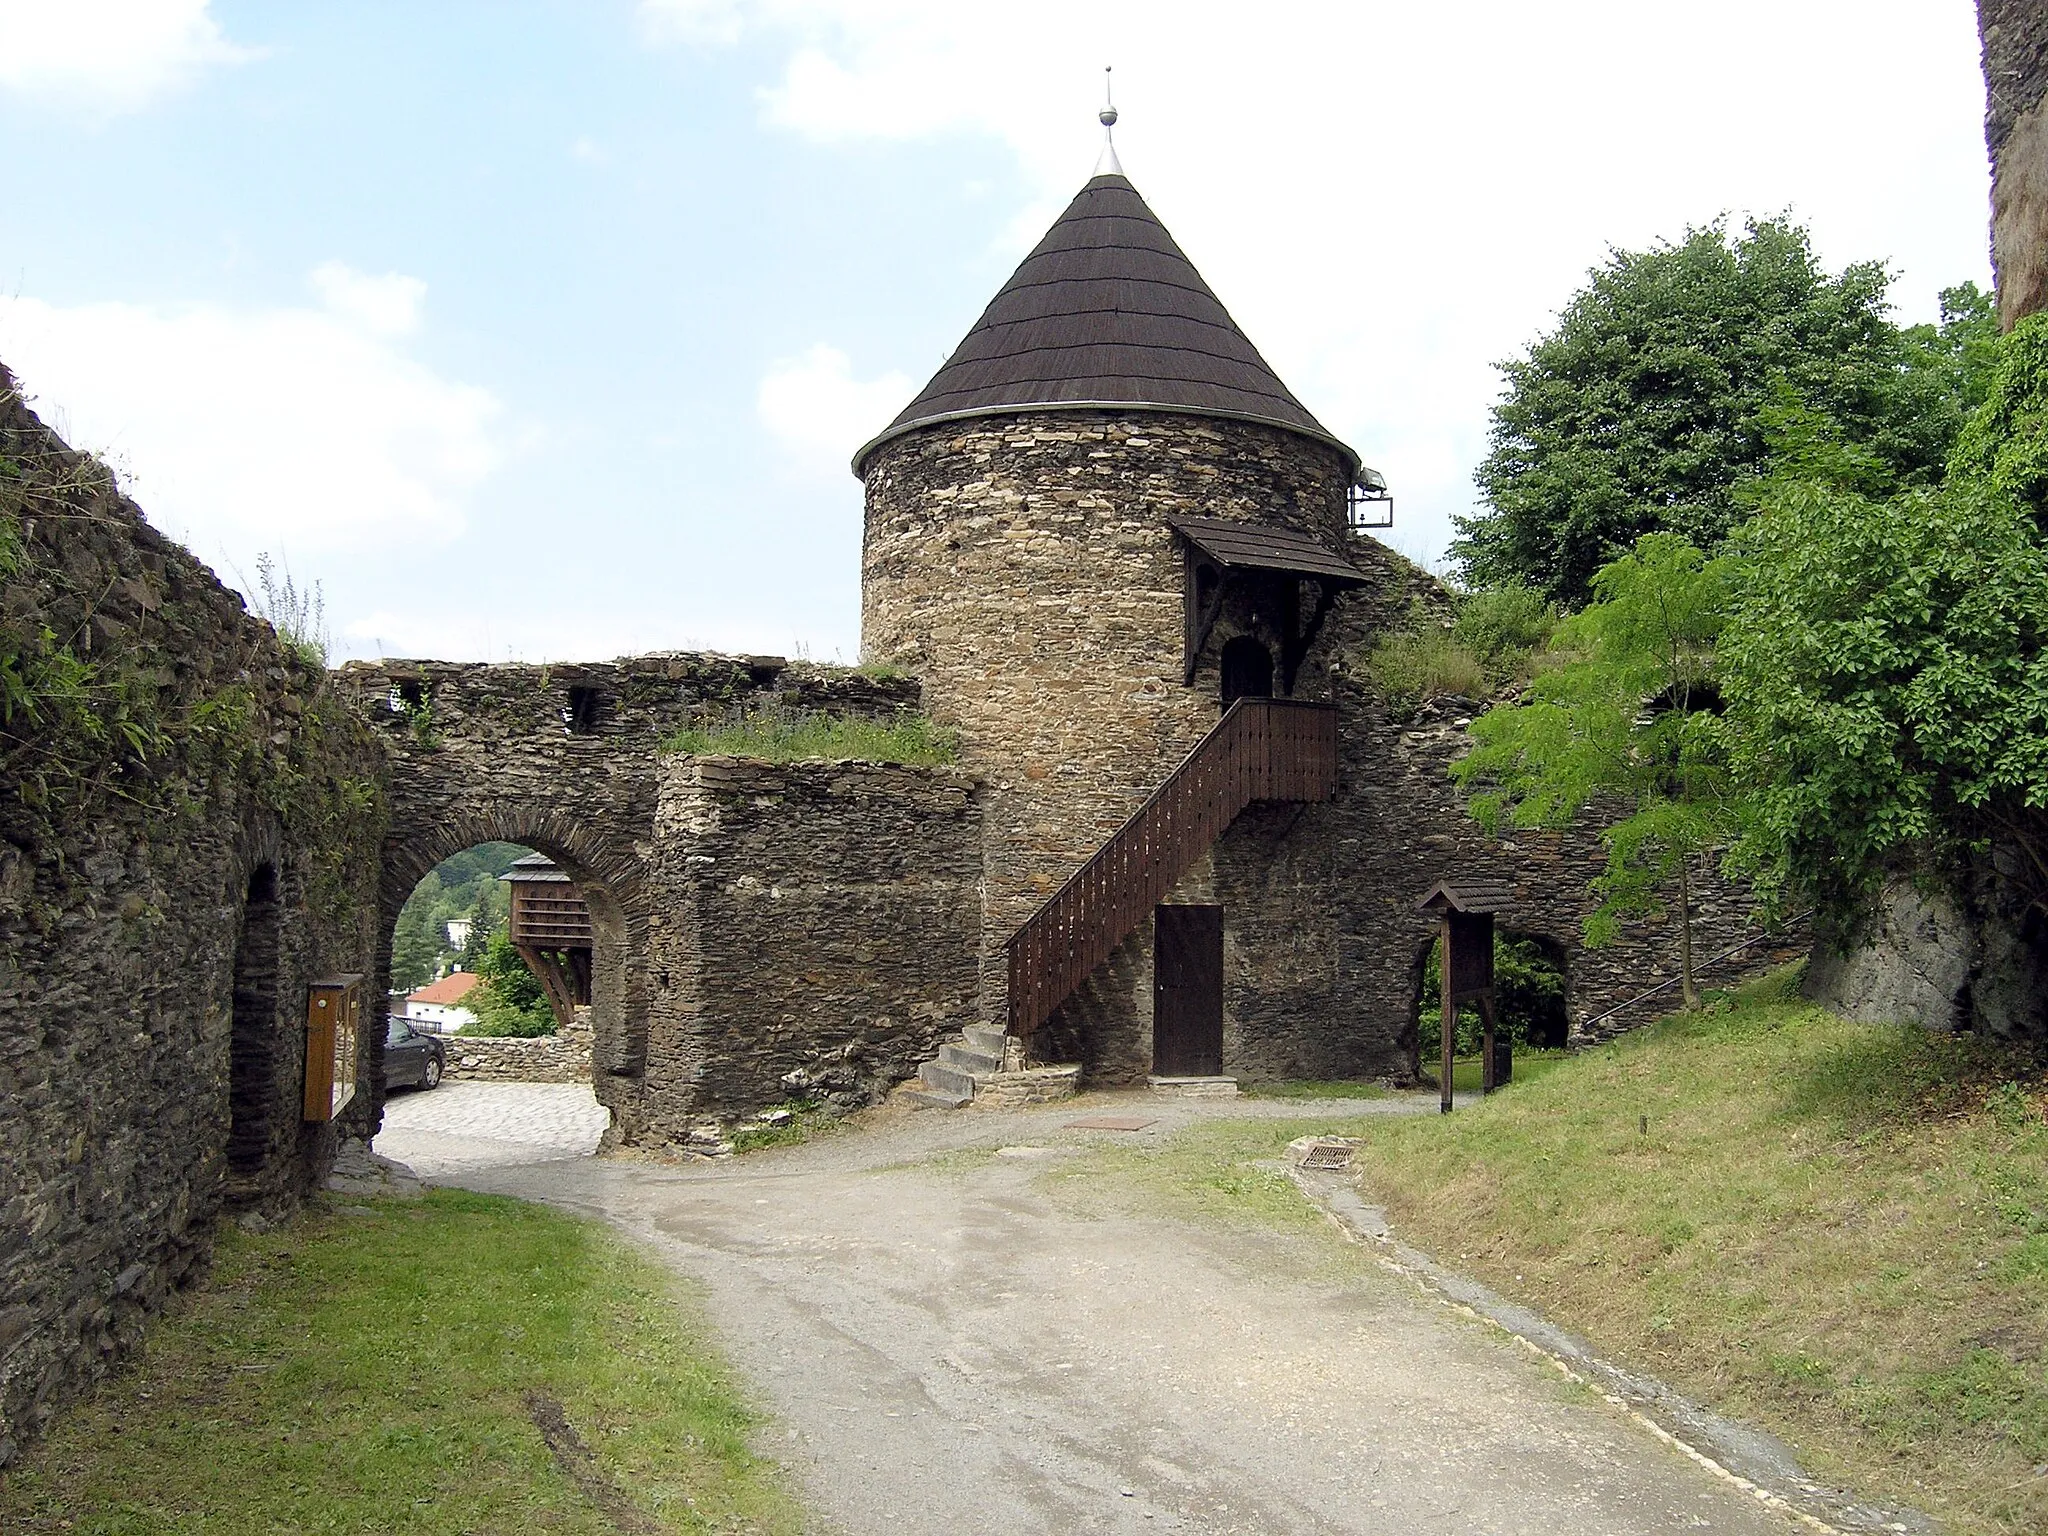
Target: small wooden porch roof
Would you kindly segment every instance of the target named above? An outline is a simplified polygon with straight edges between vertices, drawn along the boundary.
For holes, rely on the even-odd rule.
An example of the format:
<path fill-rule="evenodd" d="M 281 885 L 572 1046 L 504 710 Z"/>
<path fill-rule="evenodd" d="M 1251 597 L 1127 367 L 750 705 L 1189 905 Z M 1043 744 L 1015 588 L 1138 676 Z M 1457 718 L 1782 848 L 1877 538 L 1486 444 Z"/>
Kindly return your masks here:
<path fill-rule="evenodd" d="M 1508 882 L 1481 880 L 1441 880 L 1429 888 L 1416 902 L 1417 909 L 1439 913 L 1452 912 L 1472 915 L 1501 913 L 1513 907 L 1513 888 Z"/>
<path fill-rule="evenodd" d="M 1235 519 L 1182 517 L 1167 519 L 1168 525 L 1221 567 L 1283 573 L 1316 580 L 1334 587 L 1366 586 L 1368 578 L 1347 560 L 1309 536 L 1287 528 Z"/>

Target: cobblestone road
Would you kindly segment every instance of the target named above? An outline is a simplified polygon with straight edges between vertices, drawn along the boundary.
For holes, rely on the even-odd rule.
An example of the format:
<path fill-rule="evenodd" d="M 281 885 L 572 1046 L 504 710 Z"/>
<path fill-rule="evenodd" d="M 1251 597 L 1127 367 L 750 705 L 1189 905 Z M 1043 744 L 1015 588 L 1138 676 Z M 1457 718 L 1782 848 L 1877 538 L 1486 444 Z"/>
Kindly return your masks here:
<path fill-rule="evenodd" d="M 386 1104 L 383 1126 L 373 1142 L 375 1152 L 404 1163 L 428 1181 L 473 1169 L 582 1157 L 593 1154 L 609 1122 L 609 1111 L 598 1104 L 589 1084 L 445 1082 L 438 1089 L 395 1092 Z"/>

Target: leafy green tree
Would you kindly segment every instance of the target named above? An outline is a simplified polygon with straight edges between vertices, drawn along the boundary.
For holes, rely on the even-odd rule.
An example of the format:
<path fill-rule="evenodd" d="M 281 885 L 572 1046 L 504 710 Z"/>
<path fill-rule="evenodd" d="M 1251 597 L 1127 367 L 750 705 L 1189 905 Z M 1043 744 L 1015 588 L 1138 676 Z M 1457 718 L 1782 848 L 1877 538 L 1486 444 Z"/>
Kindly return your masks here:
<path fill-rule="evenodd" d="M 417 885 L 402 908 L 394 928 L 392 977 L 394 984 L 411 988 L 425 983 L 448 962 L 455 961 L 464 969 L 474 969 L 491 934 L 504 926 L 509 897 L 498 877 L 530 851 L 514 843 L 490 842 L 467 848 L 436 865 Z M 472 944 L 459 955 L 448 940 L 447 922 L 465 917 L 473 919 Z"/>
<path fill-rule="evenodd" d="M 507 933 L 501 930 L 491 937 L 477 970 L 481 980 L 464 1002 L 477 1017 L 478 1022 L 465 1032 L 488 1036 L 537 1036 L 555 1033 L 556 1021 L 539 982 L 513 946 Z"/>
<path fill-rule="evenodd" d="M 1840 436 L 1865 445 L 1889 488 L 1933 482 L 1984 378 L 1988 335 L 1996 331 L 1988 298 L 1969 284 L 1944 294 L 1942 324 L 1904 332 L 1887 318 L 1885 266 L 1864 261 L 1831 276 L 1819 265 L 1802 226 L 1777 218 L 1753 221 L 1731 238 L 1725 222 L 1689 231 L 1682 241 L 1639 252 L 1615 251 L 1525 355 L 1501 365 L 1507 389 L 1493 416 L 1490 451 L 1476 475 L 1487 509 L 1461 522 L 1452 550 L 1476 587 L 1519 581 L 1572 608 L 1591 597 L 1593 574 L 1650 531 L 1673 531 L 1704 550 L 1715 548 L 1744 513 L 1739 490 L 1771 472 L 1770 417 L 1789 402 L 1838 424 Z"/>
<path fill-rule="evenodd" d="M 1852 457 L 1822 448 L 1803 455 L 1801 477 L 1774 481 L 1738 542 L 1745 568 L 1722 649 L 1730 702 L 1741 723 L 1732 739 L 1735 767 L 1754 791 L 1756 814 L 1738 855 L 1768 895 L 1816 901 L 1837 922 L 1851 925 L 1888 877 L 1906 871 L 1953 878 L 1984 855 L 2037 921 L 2048 920 L 2048 315 L 2025 321 L 2006 340 L 1984 405 L 1960 437 L 1943 487 L 1873 496 Z"/>
<path fill-rule="evenodd" d="M 1495 707 L 1473 723 L 1476 747 L 1452 769 L 1462 784 L 1479 787 L 1471 812 L 1489 829 L 1567 826 L 1594 806 L 1621 813 L 1602 833 L 1609 854 L 1606 870 L 1591 883 L 1599 904 L 1584 926 L 1589 945 L 1612 939 L 1623 916 L 1663 909 L 1668 893 L 1676 897 L 1685 1005 L 1696 1003 L 1692 957 L 1691 870 L 1702 855 L 1725 846 L 1739 822 L 1739 802 L 1729 793 L 1713 652 L 1726 618 L 1733 563 L 1708 557 L 1676 533 L 1653 533 L 1640 537 L 1631 553 L 1603 567 L 1593 579 L 1594 601 L 1560 626 L 1551 644 L 1552 665 L 1536 674 L 1522 703 Z"/>

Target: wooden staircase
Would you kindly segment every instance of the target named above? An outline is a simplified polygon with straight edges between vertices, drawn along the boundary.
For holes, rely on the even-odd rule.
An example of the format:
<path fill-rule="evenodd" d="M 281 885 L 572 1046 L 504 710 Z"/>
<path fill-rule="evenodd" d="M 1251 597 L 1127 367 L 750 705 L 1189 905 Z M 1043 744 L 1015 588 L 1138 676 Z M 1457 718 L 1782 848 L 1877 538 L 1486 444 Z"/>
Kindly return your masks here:
<path fill-rule="evenodd" d="M 1008 942 L 1008 1035 L 1027 1039 L 1142 922 L 1241 812 L 1255 801 L 1324 801 L 1333 796 L 1337 777 L 1337 734 L 1334 708 L 1286 700 L 1246 698 L 1235 701 L 1211 730 L 1096 854 L 1078 869 Z"/>

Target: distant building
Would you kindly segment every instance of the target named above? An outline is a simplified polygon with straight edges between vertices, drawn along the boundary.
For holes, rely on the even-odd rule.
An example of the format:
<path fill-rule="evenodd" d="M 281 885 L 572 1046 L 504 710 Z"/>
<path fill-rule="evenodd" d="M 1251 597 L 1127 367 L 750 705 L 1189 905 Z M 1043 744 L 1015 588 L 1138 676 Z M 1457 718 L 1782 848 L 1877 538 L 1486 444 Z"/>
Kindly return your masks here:
<path fill-rule="evenodd" d="M 476 1014 L 460 1004 L 479 983 L 480 979 L 475 973 L 456 971 L 408 994 L 405 1001 L 404 1017 L 417 1028 L 436 1033 L 452 1033 L 476 1022 Z"/>
<path fill-rule="evenodd" d="M 467 948 L 473 931 L 473 923 L 471 919 L 463 918 L 448 921 L 445 926 L 448 943 L 454 949 L 459 951 Z"/>

